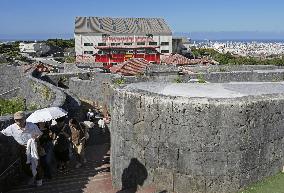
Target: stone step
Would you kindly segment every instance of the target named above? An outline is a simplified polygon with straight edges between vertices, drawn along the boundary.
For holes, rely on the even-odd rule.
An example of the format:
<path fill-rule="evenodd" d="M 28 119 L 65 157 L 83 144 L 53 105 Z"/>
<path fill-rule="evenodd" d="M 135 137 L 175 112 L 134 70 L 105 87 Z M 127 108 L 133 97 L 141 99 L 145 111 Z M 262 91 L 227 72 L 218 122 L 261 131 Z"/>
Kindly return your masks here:
<path fill-rule="evenodd" d="M 94 179 L 88 179 L 90 178 L 85 179 L 79 178 L 67 179 L 63 180 L 65 179 L 54 181 L 44 182 L 42 186 L 40 187 L 33 187 L 23 186 L 17 187 L 13 190 L 8 193 L 32 193 L 36 192 L 36 193 L 55 192 L 59 192 L 75 190 L 76 189 L 77 190 L 79 186 L 79 191 L 80 189 L 82 193 L 82 188 L 85 188 L 89 181 L 96 182 L 104 181 L 109 179 L 109 176 L 99 176 Z"/>
<path fill-rule="evenodd" d="M 109 166 L 92 167 L 84 166 L 84 167 L 77 169 L 73 169 L 71 170 L 67 173 L 59 173 L 53 177 L 53 179 L 64 178 L 68 178 L 70 176 L 74 176 L 75 174 L 75 176 L 79 174 L 82 175 L 97 175 L 98 173 L 109 172 L 110 169 Z"/>

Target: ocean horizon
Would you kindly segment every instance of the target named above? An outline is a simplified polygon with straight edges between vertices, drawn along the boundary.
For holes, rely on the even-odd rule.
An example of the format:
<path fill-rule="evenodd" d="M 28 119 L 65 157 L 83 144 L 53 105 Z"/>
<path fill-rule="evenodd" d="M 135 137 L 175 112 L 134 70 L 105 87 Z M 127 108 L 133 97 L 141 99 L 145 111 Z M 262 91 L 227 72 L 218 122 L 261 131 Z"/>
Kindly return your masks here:
<path fill-rule="evenodd" d="M 249 43 L 248 42 L 267 43 L 284 43 L 284 39 L 191 39 L 192 43 L 193 41 L 200 42 L 204 42 L 208 41 L 213 42 L 241 42 L 245 43 L 245 42 Z"/>
<path fill-rule="evenodd" d="M 243 42 L 251 43 L 249 42 L 266 43 L 284 43 L 284 39 L 236 39 L 232 38 L 234 39 L 190 39 L 192 43 L 193 42 L 209 42 L 207 41 L 216 42 Z M 53 37 L 51 38 L 26 38 L 20 39 L 22 38 L 6 39 L 0 39 L 0 42 L 6 42 L 23 41 L 44 41 L 48 39 L 72 39 L 73 37 L 64 38 L 60 37 Z"/>

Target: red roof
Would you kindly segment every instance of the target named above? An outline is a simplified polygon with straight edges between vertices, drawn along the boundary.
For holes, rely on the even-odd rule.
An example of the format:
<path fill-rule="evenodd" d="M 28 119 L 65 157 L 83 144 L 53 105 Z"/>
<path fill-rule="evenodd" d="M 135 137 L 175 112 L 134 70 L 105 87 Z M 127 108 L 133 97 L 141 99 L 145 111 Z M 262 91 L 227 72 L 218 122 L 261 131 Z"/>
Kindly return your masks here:
<path fill-rule="evenodd" d="M 179 54 L 172 54 L 174 55 L 165 56 L 161 56 L 161 61 L 162 63 L 178 65 L 183 65 L 200 64 L 217 64 L 217 62 L 211 59 L 203 59 L 205 58 L 199 59 L 189 59 Z"/>
<path fill-rule="evenodd" d="M 126 76 L 131 75 L 135 75 L 140 74 L 145 72 L 147 66 L 151 64 L 146 60 L 141 58 L 131 58 L 123 63 L 116 65 L 110 68 L 110 71 L 113 73 L 119 73 Z"/>
<path fill-rule="evenodd" d="M 168 64 L 181 65 L 193 64 L 191 63 L 193 62 L 189 59 L 179 54 L 174 54 L 172 55 L 161 57 L 161 62 Z"/>

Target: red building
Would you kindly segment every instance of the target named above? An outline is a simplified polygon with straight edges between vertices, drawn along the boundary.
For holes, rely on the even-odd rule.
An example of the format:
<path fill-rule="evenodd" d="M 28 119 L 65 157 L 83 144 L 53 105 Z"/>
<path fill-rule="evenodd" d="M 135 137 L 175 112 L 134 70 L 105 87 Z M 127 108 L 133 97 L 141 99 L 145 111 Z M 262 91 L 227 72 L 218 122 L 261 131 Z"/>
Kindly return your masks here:
<path fill-rule="evenodd" d="M 139 46 L 98 46 L 97 49 L 99 49 L 98 53 L 95 54 L 95 62 L 99 62 L 110 65 L 111 64 L 115 64 L 124 62 L 131 58 L 142 58 L 150 62 L 151 63 L 160 63 L 160 53 L 156 50 L 157 46 L 143 46 L 145 47 Z"/>
<path fill-rule="evenodd" d="M 103 63 L 107 66 L 109 66 L 121 63 L 131 58 L 142 58 L 152 63 L 160 63 L 160 55 L 168 55 L 172 53 L 172 32 L 164 20 L 160 18 L 120 18 L 98 17 L 77 17 L 75 21 L 75 41 L 76 61 L 82 63 L 91 63 L 98 62 Z"/>

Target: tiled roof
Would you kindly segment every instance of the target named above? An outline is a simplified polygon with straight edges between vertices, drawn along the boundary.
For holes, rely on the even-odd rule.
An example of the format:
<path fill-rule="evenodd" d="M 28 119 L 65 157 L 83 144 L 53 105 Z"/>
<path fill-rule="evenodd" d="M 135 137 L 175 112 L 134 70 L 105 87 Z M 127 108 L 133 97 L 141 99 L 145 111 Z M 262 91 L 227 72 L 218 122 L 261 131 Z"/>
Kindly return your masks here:
<path fill-rule="evenodd" d="M 151 64 L 146 60 L 141 58 L 133 58 L 128 60 L 123 63 L 116 65 L 110 68 L 110 71 L 113 73 L 118 73 L 126 76 L 137 75 L 145 72 L 147 66 Z"/>
<path fill-rule="evenodd" d="M 181 65 L 185 65 L 192 64 L 192 61 L 189 59 L 179 54 L 172 54 L 174 55 L 165 56 L 161 56 L 161 62 L 164 63 L 168 64 Z"/>
<path fill-rule="evenodd" d="M 210 59 L 189 59 L 179 54 L 172 54 L 174 55 L 165 56 L 161 56 L 161 62 L 166 64 L 181 65 L 185 65 L 202 64 L 219 64 L 215 61 Z"/>
<path fill-rule="evenodd" d="M 75 33 L 92 33 L 115 34 L 123 34 L 144 35 L 148 34 L 157 35 L 172 35 L 171 31 L 164 19 L 160 18 L 120 18 L 100 17 L 76 17 L 75 22 Z"/>

